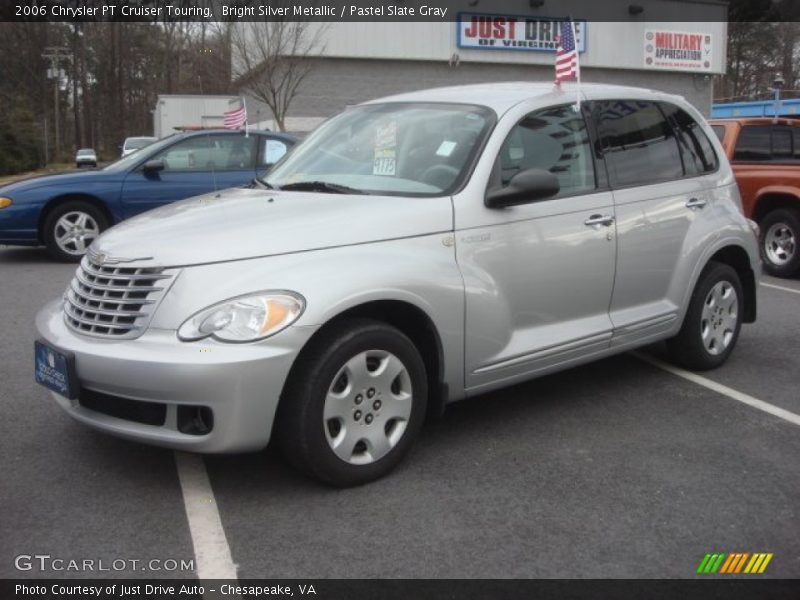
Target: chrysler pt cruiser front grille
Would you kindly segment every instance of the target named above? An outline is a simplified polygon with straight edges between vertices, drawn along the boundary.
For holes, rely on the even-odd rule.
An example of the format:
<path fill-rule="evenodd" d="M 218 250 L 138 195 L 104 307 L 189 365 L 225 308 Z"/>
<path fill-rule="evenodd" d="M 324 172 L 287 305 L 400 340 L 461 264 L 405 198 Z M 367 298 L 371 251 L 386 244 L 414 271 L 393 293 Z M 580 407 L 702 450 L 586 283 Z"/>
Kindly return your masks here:
<path fill-rule="evenodd" d="M 64 310 L 66 323 L 74 330 L 83 334 L 120 339 L 138 337 L 147 326 L 158 303 L 169 286 L 175 273 L 159 268 L 138 268 L 99 265 L 84 257 L 65 295 Z"/>

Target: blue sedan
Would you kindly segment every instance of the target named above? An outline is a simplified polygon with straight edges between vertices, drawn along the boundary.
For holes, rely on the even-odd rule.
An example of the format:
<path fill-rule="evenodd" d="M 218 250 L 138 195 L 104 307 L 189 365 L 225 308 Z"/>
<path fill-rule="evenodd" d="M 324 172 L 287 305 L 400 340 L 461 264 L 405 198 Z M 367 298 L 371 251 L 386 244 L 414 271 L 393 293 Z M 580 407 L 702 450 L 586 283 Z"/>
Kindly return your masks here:
<path fill-rule="evenodd" d="M 112 225 L 142 212 L 174 201 L 220 189 L 240 186 L 265 173 L 267 169 L 285 154 L 296 141 L 293 137 L 272 132 L 250 131 L 248 135 L 241 131 L 201 131 L 173 135 L 152 144 L 102 169 L 38 177 L 0 187 L 0 244 L 29 246 L 44 244 L 53 257 L 61 261 L 78 262 L 94 239 L 104 230 Z"/>

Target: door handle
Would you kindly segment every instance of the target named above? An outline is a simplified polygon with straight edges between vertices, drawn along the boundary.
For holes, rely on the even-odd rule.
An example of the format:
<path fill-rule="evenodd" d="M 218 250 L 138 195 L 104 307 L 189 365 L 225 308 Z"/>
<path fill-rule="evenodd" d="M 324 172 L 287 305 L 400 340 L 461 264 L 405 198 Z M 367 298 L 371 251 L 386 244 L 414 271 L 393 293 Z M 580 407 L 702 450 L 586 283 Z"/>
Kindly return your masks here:
<path fill-rule="evenodd" d="M 599 225 L 609 226 L 613 224 L 615 220 L 614 216 L 610 215 L 604 215 L 596 214 L 591 216 L 583 222 L 587 226 L 601 226 Z"/>
<path fill-rule="evenodd" d="M 686 202 L 685 206 L 693 210 L 696 209 L 701 209 L 705 207 L 708 200 L 695 198 L 691 198 Z"/>

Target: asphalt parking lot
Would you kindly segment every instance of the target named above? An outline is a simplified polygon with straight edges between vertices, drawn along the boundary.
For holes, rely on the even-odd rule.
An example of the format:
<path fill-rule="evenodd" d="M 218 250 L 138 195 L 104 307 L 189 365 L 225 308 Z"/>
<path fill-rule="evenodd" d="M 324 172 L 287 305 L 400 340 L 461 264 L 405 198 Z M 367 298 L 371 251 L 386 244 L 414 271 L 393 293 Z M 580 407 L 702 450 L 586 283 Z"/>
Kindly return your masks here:
<path fill-rule="evenodd" d="M 700 382 L 690 381 L 629 353 L 451 406 L 443 418 L 428 424 L 416 449 L 392 476 L 361 488 L 335 491 L 303 478 L 287 467 L 273 449 L 248 455 L 203 458 L 231 558 L 240 577 L 597 578 L 691 578 L 706 552 L 773 552 L 765 577 L 800 578 L 800 426 L 735 399 L 735 391 L 798 415 L 800 403 L 800 281 L 763 278 L 759 293 L 759 321 L 744 327 L 732 360 Z M 41 554 L 68 560 L 194 559 L 201 530 L 190 529 L 174 453 L 119 440 L 85 429 L 65 416 L 33 378 L 34 314 L 45 302 L 63 293 L 75 266 L 51 263 L 43 249 L 0 248 L 0 397 L 2 484 L 0 488 L 0 577 L 89 577 L 108 573 L 15 569 L 15 556 Z M 111 574 L 136 577 L 191 577 L 193 572 L 147 572 L 127 567 Z M 709 388 L 708 381 L 724 385 L 733 395 Z M 646 352 L 657 360 L 663 350 L 657 345 Z"/>

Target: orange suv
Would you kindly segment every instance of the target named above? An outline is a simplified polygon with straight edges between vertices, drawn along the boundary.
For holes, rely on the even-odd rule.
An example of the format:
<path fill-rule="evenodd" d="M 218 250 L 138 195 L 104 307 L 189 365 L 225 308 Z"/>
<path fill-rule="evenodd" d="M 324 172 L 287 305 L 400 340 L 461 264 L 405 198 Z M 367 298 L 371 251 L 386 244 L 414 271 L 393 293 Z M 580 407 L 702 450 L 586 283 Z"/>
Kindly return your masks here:
<path fill-rule="evenodd" d="M 773 276 L 788 277 L 800 272 L 800 250 L 797 245 L 800 240 L 800 121 L 770 118 L 713 119 L 709 122 L 721 142 L 731 163 L 739 187 L 746 216 L 759 223 L 761 229 L 760 248 L 765 271 Z"/>

